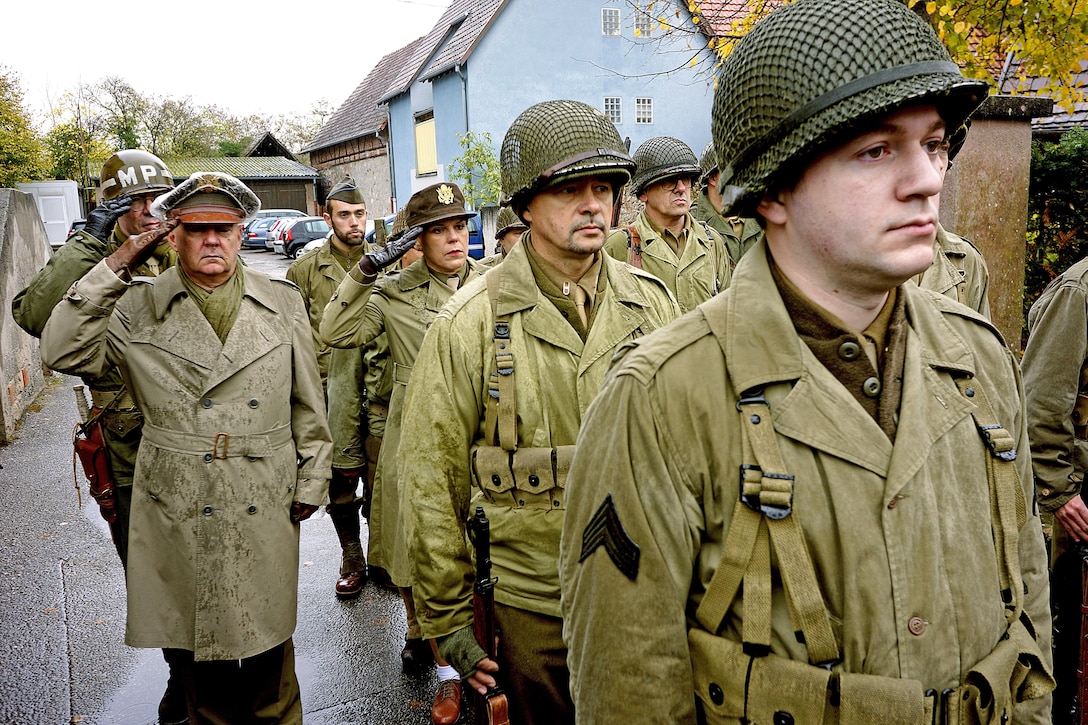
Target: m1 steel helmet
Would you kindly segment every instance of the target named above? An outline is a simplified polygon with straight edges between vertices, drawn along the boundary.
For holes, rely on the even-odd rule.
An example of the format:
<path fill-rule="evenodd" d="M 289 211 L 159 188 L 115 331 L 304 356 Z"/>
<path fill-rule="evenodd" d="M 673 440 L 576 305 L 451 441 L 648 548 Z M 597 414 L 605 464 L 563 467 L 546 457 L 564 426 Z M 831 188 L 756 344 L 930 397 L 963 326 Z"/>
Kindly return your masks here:
<path fill-rule="evenodd" d="M 137 149 L 120 150 L 110 157 L 103 165 L 100 176 L 100 187 L 103 200 L 109 201 L 123 194 L 162 194 L 172 189 L 174 185 L 172 174 L 163 161 L 151 153 Z"/>
<path fill-rule="evenodd" d="M 668 177 L 682 175 L 698 177 L 700 170 L 697 159 L 688 145 L 676 138 L 664 136 L 650 138 L 638 147 L 633 156 L 636 168 L 631 181 L 632 190 L 637 196 L 655 182 Z"/>
<path fill-rule="evenodd" d="M 513 230 L 524 231 L 528 229 L 528 225 L 518 217 L 514 211 L 509 207 L 503 207 L 498 214 L 496 221 L 496 228 L 495 239 L 499 240 L 508 232 Z"/>
<path fill-rule="evenodd" d="M 930 26 L 899 0 L 798 0 L 773 12 L 739 42 L 722 67 L 712 109 L 712 137 L 717 153 L 725 215 L 751 216 L 763 195 L 797 170 L 820 150 L 842 142 L 879 118 L 912 103 L 933 103 L 952 135 L 987 96 L 987 84 L 964 77 Z"/>
<path fill-rule="evenodd" d="M 702 152 L 699 160 L 700 172 L 700 182 L 705 184 L 708 177 L 718 169 L 718 163 L 713 141 L 711 141 L 706 146 Z"/>
<path fill-rule="evenodd" d="M 533 194 L 560 181 L 597 175 L 612 177 L 616 190 L 629 179 L 634 165 L 613 122 L 599 110 L 581 102 L 566 100 L 553 100 L 534 105 L 522 112 L 508 129 L 501 146 L 500 158 L 503 205 L 511 205 L 519 215 Z"/>

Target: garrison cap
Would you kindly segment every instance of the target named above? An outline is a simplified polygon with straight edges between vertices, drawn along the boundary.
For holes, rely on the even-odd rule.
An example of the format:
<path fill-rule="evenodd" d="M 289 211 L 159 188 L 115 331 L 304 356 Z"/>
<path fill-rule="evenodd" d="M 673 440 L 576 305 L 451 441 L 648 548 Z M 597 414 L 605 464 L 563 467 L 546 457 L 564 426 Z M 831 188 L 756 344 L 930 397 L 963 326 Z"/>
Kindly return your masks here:
<path fill-rule="evenodd" d="M 444 182 L 426 187 L 413 194 L 405 207 L 405 228 L 423 226 L 450 219 L 474 217 L 474 212 L 466 210 L 464 197 L 459 187 L 452 182 Z"/>
<path fill-rule="evenodd" d="M 328 194 L 326 198 L 326 203 L 331 200 L 341 201 L 350 204 L 361 204 L 365 205 L 366 202 L 354 181 L 350 176 L 344 176 L 332 189 Z"/>
<path fill-rule="evenodd" d="M 172 190 L 155 198 L 150 207 L 151 214 L 163 221 L 173 217 L 184 223 L 212 224 L 241 223 L 251 218 L 259 211 L 261 203 L 258 197 L 243 183 L 235 177 L 219 172 L 196 172 Z"/>
<path fill-rule="evenodd" d="M 723 214 L 751 216 L 763 195 L 783 181 L 820 151 L 841 143 L 883 116 L 912 103 L 933 103 L 944 120 L 951 136 L 988 95 L 987 83 L 964 77 L 930 26 L 900 0 L 797 0 L 771 13 L 740 41 L 722 65 L 712 109 L 712 137 L 721 174 L 718 185 L 724 201 Z"/>

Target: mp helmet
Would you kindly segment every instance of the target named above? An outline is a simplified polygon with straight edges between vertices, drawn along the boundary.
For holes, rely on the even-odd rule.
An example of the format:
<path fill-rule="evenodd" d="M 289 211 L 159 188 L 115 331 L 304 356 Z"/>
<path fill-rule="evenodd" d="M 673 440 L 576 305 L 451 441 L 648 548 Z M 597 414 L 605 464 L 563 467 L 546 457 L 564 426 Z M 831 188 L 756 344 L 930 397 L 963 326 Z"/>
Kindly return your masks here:
<path fill-rule="evenodd" d="M 101 196 L 104 201 L 109 201 L 123 194 L 161 194 L 170 190 L 174 187 L 172 174 L 161 159 L 151 153 L 137 149 L 120 150 L 105 161 L 101 170 L 100 179 Z"/>
<path fill-rule="evenodd" d="M 614 193 L 629 180 L 634 165 L 613 122 L 600 111 L 584 103 L 567 100 L 552 100 L 533 105 L 518 116 L 508 130 L 502 143 L 500 157 L 503 204 L 512 206 L 519 215 L 535 193 L 560 181 L 596 175 L 613 177 Z"/>
<path fill-rule="evenodd" d="M 964 77 L 930 26 L 900 0 L 798 0 L 779 9 L 760 22 L 738 44 L 722 65 L 712 111 L 712 137 L 717 153 L 724 214 L 751 216 L 763 195 L 788 179 L 820 150 L 842 142 L 880 117 L 916 101 L 934 104 L 952 135 L 987 96 L 987 83 Z"/>
<path fill-rule="evenodd" d="M 700 173 L 698 162 L 693 152 L 687 144 L 673 137 L 660 136 L 651 138 L 640 145 L 633 155 L 636 168 L 631 180 L 632 191 L 637 196 L 656 181 L 674 176 L 686 175 L 697 178 Z"/>

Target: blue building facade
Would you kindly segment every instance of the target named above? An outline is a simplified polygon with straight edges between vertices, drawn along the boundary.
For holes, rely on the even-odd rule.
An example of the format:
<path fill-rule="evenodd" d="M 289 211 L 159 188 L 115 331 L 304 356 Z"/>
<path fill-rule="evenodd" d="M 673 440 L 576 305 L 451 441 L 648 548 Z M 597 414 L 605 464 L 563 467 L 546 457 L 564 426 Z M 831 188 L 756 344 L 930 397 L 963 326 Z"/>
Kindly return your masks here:
<path fill-rule="evenodd" d="M 703 37 L 676 30 L 668 32 L 626 0 L 455 0 L 434 29 L 421 42 L 421 62 L 413 77 L 387 94 L 393 194 L 400 205 L 416 190 L 448 178 L 449 163 L 463 152 L 458 137 L 468 131 L 490 134 L 497 152 L 509 124 L 523 109 L 542 101 L 561 98 L 581 101 L 607 112 L 615 121 L 621 137 L 630 141 L 632 151 L 648 138 L 665 135 L 683 139 L 697 155 L 709 141 L 713 82 L 706 72 L 709 55 Z M 683 5 L 658 2 L 658 12 Z"/>

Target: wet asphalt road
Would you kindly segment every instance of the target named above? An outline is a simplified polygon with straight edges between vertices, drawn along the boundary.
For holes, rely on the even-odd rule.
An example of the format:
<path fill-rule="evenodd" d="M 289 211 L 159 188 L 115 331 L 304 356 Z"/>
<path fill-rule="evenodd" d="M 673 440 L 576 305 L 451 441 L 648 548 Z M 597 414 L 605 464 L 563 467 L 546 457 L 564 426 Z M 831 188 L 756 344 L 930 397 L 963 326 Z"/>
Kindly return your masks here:
<path fill-rule="evenodd" d="M 148 725 L 157 722 L 157 707 L 168 673 L 159 651 L 128 648 L 124 643 L 125 591 L 123 572 L 107 530 L 80 474 L 84 505 L 79 509 L 73 484 L 72 428 L 77 416 L 71 387 L 78 379 L 54 374 L 33 408 L 25 416 L 13 442 L 0 450 L 0 723 L 18 725 Z M 302 525 L 298 623 L 294 639 L 306 724 L 319 725 L 351 723 L 430 724 L 430 705 L 437 683 L 433 666 L 414 676 L 402 672 L 399 655 L 406 626 L 400 597 L 369 582 L 358 600 L 338 601 L 332 592 L 339 565 L 339 547 L 330 519 L 322 510 Z M 242 251 L 248 267 L 282 278 L 289 261 L 271 252 Z M 471 713 L 465 701 L 460 722 L 471 722 Z"/>

